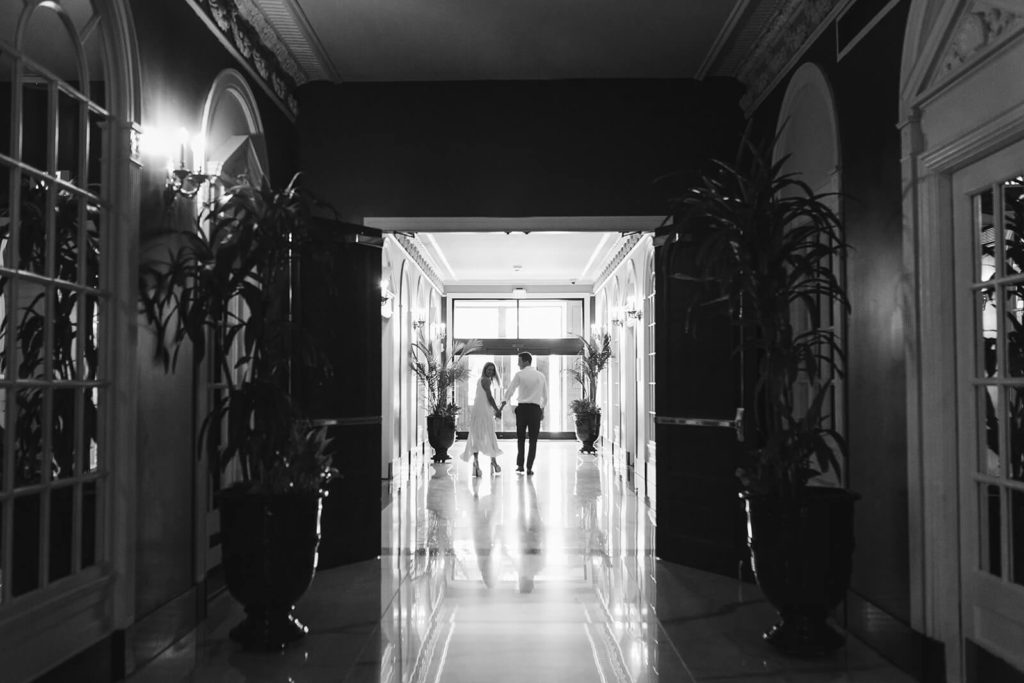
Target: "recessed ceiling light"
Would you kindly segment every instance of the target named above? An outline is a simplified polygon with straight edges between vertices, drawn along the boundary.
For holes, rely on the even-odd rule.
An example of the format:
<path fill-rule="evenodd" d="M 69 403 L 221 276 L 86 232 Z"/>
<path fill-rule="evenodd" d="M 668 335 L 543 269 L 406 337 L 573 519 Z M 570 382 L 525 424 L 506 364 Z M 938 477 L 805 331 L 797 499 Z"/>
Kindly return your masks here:
<path fill-rule="evenodd" d="M 513 265 L 512 267 L 513 271 L 518 272 L 522 270 L 522 266 L 520 265 Z"/>

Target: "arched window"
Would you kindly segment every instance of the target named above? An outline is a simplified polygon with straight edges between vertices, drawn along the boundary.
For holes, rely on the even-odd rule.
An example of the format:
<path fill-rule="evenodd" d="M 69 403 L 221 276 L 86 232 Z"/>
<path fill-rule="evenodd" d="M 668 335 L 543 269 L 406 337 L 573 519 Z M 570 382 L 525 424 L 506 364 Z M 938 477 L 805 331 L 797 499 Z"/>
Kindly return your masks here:
<path fill-rule="evenodd" d="M 0 177 L 0 642 L 0 668 L 10 680 L 28 680 L 125 623 L 115 604 L 131 589 L 124 572 L 132 490 L 125 485 L 135 449 L 133 404 L 134 341 L 128 331 L 134 323 L 135 275 L 126 267 L 133 237 L 124 229 L 139 168 L 129 162 L 129 131 L 133 129 L 136 76 L 127 9 L 121 0 L 27 0 L 0 3 L 0 130 Z"/>

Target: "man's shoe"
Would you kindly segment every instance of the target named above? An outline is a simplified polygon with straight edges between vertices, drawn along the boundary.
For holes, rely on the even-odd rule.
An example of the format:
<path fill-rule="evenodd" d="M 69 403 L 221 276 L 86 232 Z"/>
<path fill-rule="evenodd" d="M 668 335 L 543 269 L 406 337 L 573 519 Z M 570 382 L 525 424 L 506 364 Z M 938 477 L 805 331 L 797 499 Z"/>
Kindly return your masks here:
<path fill-rule="evenodd" d="M 525 473 L 529 476 L 531 476 L 535 473 L 531 470 L 529 470 Z"/>
<path fill-rule="evenodd" d="M 521 475 L 524 474 L 524 469 L 520 467 L 517 467 L 515 471 L 516 471 L 516 473 Z"/>

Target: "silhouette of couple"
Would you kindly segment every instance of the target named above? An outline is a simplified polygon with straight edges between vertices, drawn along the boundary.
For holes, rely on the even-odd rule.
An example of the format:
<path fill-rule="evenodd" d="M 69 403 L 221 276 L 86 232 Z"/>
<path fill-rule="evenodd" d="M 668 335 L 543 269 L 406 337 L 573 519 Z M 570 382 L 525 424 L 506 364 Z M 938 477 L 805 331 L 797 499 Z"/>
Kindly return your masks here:
<path fill-rule="evenodd" d="M 475 399 L 470 413 L 467 442 L 461 458 L 468 461 L 472 454 L 474 478 L 483 476 L 478 462 L 480 453 L 491 458 L 490 472 L 495 475 L 502 471 L 496 460 L 502 453 L 497 442 L 494 420 L 500 418 L 503 409 L 513 395 L 518 391 L 518 401 L 515 411 L 516 418 L 517 450 L 516 473 L 532 475 L 541 423 L 548 397 L 546 376 L 533 367 L 533 356 L 528 352 L 518 353 L 519 370 L 513 377 L 499 406 L 496 402 L 492 386 L 501 384 L 494 363 L 489 362 L 485 364 L 477 384 Z"/>

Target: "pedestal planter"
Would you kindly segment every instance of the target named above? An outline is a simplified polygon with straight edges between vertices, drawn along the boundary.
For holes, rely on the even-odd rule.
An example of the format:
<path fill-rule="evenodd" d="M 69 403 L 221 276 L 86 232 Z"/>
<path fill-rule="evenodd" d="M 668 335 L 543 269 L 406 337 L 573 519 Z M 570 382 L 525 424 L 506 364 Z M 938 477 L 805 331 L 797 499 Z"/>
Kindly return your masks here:
<path fill-rule="evenodd" d="M 597 452 L 593 445 L 598 438 L 600 431 L 600 413 L 576 413 L 574 417 L 575 419 L 575 429 L 576 435 L 581 444 L 580 452 L 585 453 L 594 454 Z"/>
<path fill-rule="evenodd" d="M 785 654 L 807 657 L 823 655 L 841 646 L 845 639 L 827 623 L 828 614 L 843 599 L 849 584 L 854 544 L 853 531 L 853 509 L 857 496 L 843 489 L 809 487 L 794 500 L 744 493 L 748 522 L 748 539 L 755 576 L 762 591 L 779 613 L 780 621 L 764 633 L 764 639 Z"/>
<path fill-rule="evenodd" d="M 456 428 L 454 417 L 433 416 L 428 415 L 427 420 L 428 443 L 434 450 L 433 462 L 438 463 L 450 461 L 447 451 L 455 442 Z"/>
<path fill-rule="evenodd" d="M 292 493 L 276 495 L 249 494 L 234 488 L 221 492 L 219 499 L 225 580 L 230 594 L 245 607 L 247 617 L 230 631 L 230 637 L 247 649 L 271 651 L 282 649 L 305 636 L 308 629 L 292 615 L 294 604 L 309 586 L 315 572 L 322 498 L 321 493 Z"/>

